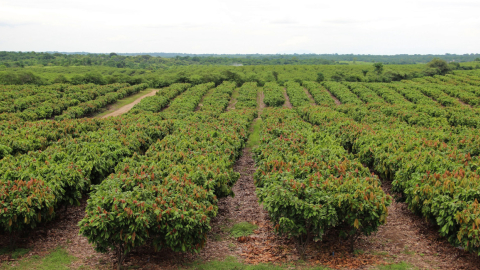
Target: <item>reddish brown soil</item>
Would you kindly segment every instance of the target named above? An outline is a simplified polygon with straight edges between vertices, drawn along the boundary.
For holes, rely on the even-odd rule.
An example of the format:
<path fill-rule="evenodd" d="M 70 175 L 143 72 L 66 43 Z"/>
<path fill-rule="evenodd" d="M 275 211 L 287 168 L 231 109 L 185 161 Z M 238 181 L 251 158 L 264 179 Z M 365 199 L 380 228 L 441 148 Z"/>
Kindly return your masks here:
<path fill-rule="evenodd" d="M 257 101 L 259 108 L 260 113 L 266 106 L 264 102 L 263 103 L 264 97 L 264 93 L 263 91 L 259 91 L 257 95 Z"/>
<path fill-rule="evenodd" d="M 336 105 L 341 105 L 342 103 L 330 92 L 327 88 L 326 90 L 330 96 L 331 96 L 334 101 Z"/>
<path fill-rule="evenodd" d="M 387 220 L 387 225 L 381 226 L 376 234 L 369 237 L 365 237 L 359 240 L 356 247 L 370 253 L 385 253 L 384 260 L 398 262 L 405 261 L 420 269 L 480 269 L 480 257 L 452 246 L 445 238 L 439 236 L 438 227 L 427 222 L 422 218 L 412 213 L 404 203 L 394 201 L 388 208 L 389 214 Z M 381 184 L 385 192 L 389 193 L 391 189 L 391 184 L 385 181 Z"/>
<path fill-rule="evenodd" d="M 283 94 L 285 98 L 285 102 L 283 106 L 283 107 L 287 108 L 291 108 L 289 109 L 293 108 L 293 107 L 289 99 L 289 97 L 286 91 L 286 88 L 283 89 Z"/>
<path fill-rule="evenodd" d="M 307 95 L 311 102 L 311 105 L 316 105 L 316 104 L 313 97 L 310 93 L 305 87 L 304 90 L 304 91 L 306 95 Z"/>

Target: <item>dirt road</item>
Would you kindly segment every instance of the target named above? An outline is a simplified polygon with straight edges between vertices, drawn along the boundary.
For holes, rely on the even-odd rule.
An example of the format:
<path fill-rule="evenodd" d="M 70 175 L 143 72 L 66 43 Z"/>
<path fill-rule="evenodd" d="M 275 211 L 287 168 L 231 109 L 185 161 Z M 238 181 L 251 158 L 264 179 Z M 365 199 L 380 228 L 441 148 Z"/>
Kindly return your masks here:
<path fill-rule="evenodd" d="M 127 112 L 132 109 L 134 105 L 138 104 L 143 98 L 151 96 L 154 96 L 158 90 L 153 90 L 153 91 L 145 95 L 138 98 L 133 102 L 122 107 L 104 116 L 101 118 L 105 118 L 113 116 L 118 116 Z"/>

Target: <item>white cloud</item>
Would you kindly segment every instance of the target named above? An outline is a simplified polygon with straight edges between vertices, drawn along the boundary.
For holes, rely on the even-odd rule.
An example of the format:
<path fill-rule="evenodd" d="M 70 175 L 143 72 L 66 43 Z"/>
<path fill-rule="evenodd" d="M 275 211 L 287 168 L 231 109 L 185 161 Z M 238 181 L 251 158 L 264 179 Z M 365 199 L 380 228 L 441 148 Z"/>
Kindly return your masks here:
<path fill-rule="evenodd" d="M 381 0 L 294 1 L 248 0 L 241 1 L 209 0 L 200 1 L 186 0 L 168 1 L 84 0 L 0 0 L 0 50 L 25 51 L 37 51 L 146 52 L 227 53 L 260 53 L 295 52 L 383 54 L 414 53 L 465 53 L 478 52 L 480 21 L 480 3 L 476 0 L 445 1 L 428 0 L 385 1 Z"/>

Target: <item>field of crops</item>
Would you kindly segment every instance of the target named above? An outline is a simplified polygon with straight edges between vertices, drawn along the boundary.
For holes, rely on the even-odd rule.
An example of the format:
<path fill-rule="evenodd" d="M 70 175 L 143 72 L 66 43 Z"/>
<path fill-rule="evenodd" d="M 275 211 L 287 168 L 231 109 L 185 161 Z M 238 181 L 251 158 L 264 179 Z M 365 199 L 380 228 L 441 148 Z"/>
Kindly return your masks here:
<path fill-rule="evenodd" d="M 438 234 L 454 246 L 480 256 L 480 71 L 472 70 L 387 83 L 373 82 L 314 82 L 307 73 L 308 80 L 286 80 L 287 76 L 260 85 L 255 81 L 239 82 L 176 83 L 160 89 L 154 96 L 145 98 L 124 115 L 102 119 L 88 117 L 110 104 L 147 88 L 147 84 L 68 85 L 56 84 L 46 86 L 0 85 L 0 232 L 15 237 L 54 221 L 65 207 L 78 207 L 84 195 L 89 197 L 77 230 L 100 253 L 114 253 L 119 264 L 136 248 L 149 245 L 159 252 L 200 252 L 208 242 L 213 220 L 218 216 L 220 200 L 235 196 L 233 189 L 242 172 L 233 169 L 253 131 L 258 133 L 259 141 L 251 150 L 255 168 L 254 179 L 258 201 L 267 212 L 275 234 L 294 240 L 299 255 L 304 258 L 310 244 L 322 242 L 325 235 L 333 233 L 354 251 L 356 240 L 372 235 L 388 222 L 389 207 L 395 200 L 406 204 L 409 210 L 435 226 Z M 255 131 L 251 125 L 260 119 L 259 129 Z M 293 108 L 284 106 L 288 99 Z M 385 182 L 392 186 L 387 192 Z"/>

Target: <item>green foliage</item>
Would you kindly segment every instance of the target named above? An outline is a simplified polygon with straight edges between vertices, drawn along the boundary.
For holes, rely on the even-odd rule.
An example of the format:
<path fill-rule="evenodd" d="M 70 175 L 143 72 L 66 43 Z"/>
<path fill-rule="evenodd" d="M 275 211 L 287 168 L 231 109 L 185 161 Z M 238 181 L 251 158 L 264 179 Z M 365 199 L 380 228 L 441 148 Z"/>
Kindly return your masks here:
<path fill-rule="evenodd" d="M 446 61 L 438 58 L 434 58 L 434 59 L 430 61 L 427 65 L 428 68 L 436 70 L 438 75 L 439 74 L 444 75 L 451 70 L 451 69 Z"/>
<path fill-rule="evenodd" d="M 283 94 L 284 89 L 280 87 L 277 83 L 273 82 L 269 82 L 264 85 L 263 89 L 264 97 L 264 102 L 267 106 L 274 107 L 282 107 L 285 102 L 285 98 Z"/>
<path fill-rule="evenodd" d="M 325 80 L 325 77 L 323 73 L 321 72 L 317 73 L 316 83 L 317 82 L 319 83 Z"/>
<path fill-rule="evenodd" d="M 0 75 L 0 84 L 11 85 L 21 85 L 28 84 L 39 85 L 43 85 L 47 83 L 47 82 L 38 76 L 29 71 L 26 71 L 22 70 L 20 71 L 13 71 L 1 72 Z"/>
<path fill-rule="evenodd" d="M 473 252 L 479 253 L 480 243 L 477 233 L 480 219 L 477 191 L 479 177 L 477 162 L 480 149 L 474 141 L 476 131 L 454 126 L 459 124 L 457 117 L 461 116 L 460 110 L 443 109 L 445 118 L 439 117 L 440 110 L 430 107 L 410 107 L 406 110 L 401 107 L 386 107 L 386 105 L 373 105 L 369 108 L 353 107 L 337 108 L 344 113 L 338 113 L 327 107 L 305 108 L 301 111 L 304 119 L 320 126 L 325 132 L 340 139 L 343 145 L 355 153 L 362 163 L 370 166 L 385 179 L 393 180 L 392 184 L 395 191 L 402 192 L 410 209 L 437 223 L 440 228 L 440 234 L 448 238 L 451 243 L 456 246 L 460 245 Z M 430 128 L 423 128 L 419 125 L 443 127 L 434 131 Z M 449 117 L 447 112 L 453 113 L 455 117 Z M 471 109 L 465 108 L 463 115 Z"/>
<path fill-rule="evenodd" d="M 368 235 L 377 230 L 378 226 L 386 222 L 387 208 L 392 198 L 382 191 L 378 178 L 371 176 L 368 170 L 350 156 L 336 141 L 313 126 L 301 120 L 295 111 L 284 109 L 267 109 L 264 113 L 264 121 L 260 146 L 254 150 L 256 163 L 258 168 L 255 174 L 255 183 L 257 187 L 257 195 L 272 219 L 276 231 L 297 238 L 300 253 L 311 239 L 321 240 L 326 230 L 336 227 L 341 236 L 347 236 L 354 239 L 359 232 Z"/>
<path fill-rule="evenodd" d="M 255 82 L 249 82 L 242 85 L 239 90 L 239 94 L 237 98 L 237 102 L 235 106 L 236 109 L 243 109 L 248 108 L 252 109 L 257 107 L 257 96 L 258 92 L 257 83 Z"/>
<path fill-rule="evenodd" d="M 289 97 L 289 99 L 292 105 L 296 107 L 306 105 L 310 103 L 311 102 L 304 90 L 302 86 L 298 83 L 296 82 L 290 82 L 290 81 L 285 83 L 287 93 Z"/>
<path fill-rule="evenodd" d="M 144 151 L 151 142 L 164 137 L 172 127 L 172 123 L 156 121 L 149 119 L 144 116 L 127 117 L 113 120 L 87 120 L 92 124 L 78 125 L 78 129 L 69 130 L 70 135 L 61 133 L 62 128 L 67 129 L 78 122 L 73 121 L 65 121 L 60 124 L 54 124 L 60 127 L 59 134 L 61 138 L 47 149 L 29 152 L 23 155 L 7 156 L 0 160 L 0 170 L 1 174 L 0 183 L 0 228 L 5 231 L 19 231 L 29 228 L 34 228 L 41 222 L 48 221 L 54 217 L 56 207 L 60 205 L 77 205 L 82 193 L 89 190 L 91 183 L 98 183 L 111 173 L 117 163 L 137 152 Z M 36 130 L 27 127 L 26 131 L 32 132 Z M 81 124 L 86 120 L 79 120 Z"/>
<path fill-rule="evenodd" d="M 324 81 L 323 86 L 330 91 L 330 93 L 340 100 L 342 104 L 354 104 L 359 105 L 364 103 L 354 94 L 349 90 L 347 86 L 340 84 L 342 83 L 330 82 L 325 82 Z"/>
<path fill-rule="evenodd" d="M 136 104 L 129 113 L 136 114 L 142 112 L 159 112 L 167 106 L 171 101 L 175 97 L 183 92 L 190 87 L 190 84 L 173 84 L 169 87 L 160 89 L 155 96 L 147 97 L 141 100 L 140 103 Z"/>
<path fill-rule="evenodd" d="M 383 63 L 377 62 L 379 63 L 375 63 L 373 64 L 375 73 L 377 73 L 377 75 L 378 75 L 382 74 L 384 70 L 384 66 Z"/>
<path fill-rule="evenodd" d="M 315 82 L 311 82 L 305 81 L 304 80 L 303 85 L 308 91 L 312 96 L 314 100 L 317 105 L 327 105 L 327 106 L 336 104 L 324 86 Z"/>
<path fill-rule="evenodd" d="M 209 95 L 204 97 L 202 101 L 202 106 L 200 110 L 203 112 L 213 115 L 219 116 L 227 107 L 229 103 L 234 90 L 235 90 L 236 86 L 235 82 L 228 82 L 226 81 L 214 89 Z"/>
<path fill-rule="evenodd" d="M 171 134 L 163 139 L 151 144 L 145 155 L 135 155 L 117 165 L 114 173 L 97 186 L 89 199 L 85 217 L 79 224 L 81 233 L 93 243 L 97 251 L 106 252 L 111 249 L 115 250 L 119 264 L 130 250 L 151 241 L 157 249 L 168 248 L 178 252 L 196 252 L 202 248 L 206 240 L 206 235 L 210 228 L 210 219 L 217 214 L 217 198 L 232 195 L 231 188 L 240 175 L 232 170 L 234 163 L 244 145 L 248 134 L 247 128 L 257 113 L 253 110 L 237 110 L 219 115 L 212 114 L 208 111 L 192 114 L 202 96 L 213 84 L 194 86 L 174 100 L 169 108 L 153 118 L 176 117 L 175 127 Z M 221 95 L 223 99 L 216 103 L 210 103 L 209 107 L 217 104 L 216 111 L 222 111 L 228 103 L 229 95 Z M 233 88 L 230 82 L 215 89 L 221 91 Z"/>
<path fill-rule="evenodd" d="M 95 113 L 106 106 L 115 102 L 118 100 L 136 93 L 147 88 L 149 86 L 146 84 L 141 84 L 128 87 L 122 87 L 114 86 L 107 90 L 112 90 L 112 92 L 107 92 L 104 96 L 99 96 L 93 100 L 81 103 L 76 106 L 72 106 L 65 110 L 61 115 L 55 116 L 55 120 L 71 119 L 84 117 L 84 116 Z"/>
<path fill-rule="evenodd" d="M 373 91 L 366 87 L 361 84 L 355 83 L 342 83 L 347 86 L 351 92 L 355 94 L 361 100 L 366 103 L 375 102 L 382 103 L 385 101 L 380 97 Z"/>
<path fill-rule="evenodd" d="M 202 99 L 206 92 L 214 87 L 214 83 L 206 83 L 208 84 L 203 84 L 192 87 L 176 98 L 170 103 L 168 108 L 162 112 L 162 116 L 166 119 L 180 118 L 184 118 L 193 113 Z"/>
<path fill-rule="evenodd" d="M 131 86 L 127 84 L 115 84 L 100 86 L 94 84 L 90 84 L 74 86 L 63 84 L 56 84 L 47 86 L 20 86 L 14 85 L 4 86 L 0 86 L 3 96 L 3 101 L 0 105 L 0 112 L 5 113 L 0 116 L 3 120 L 33 121 L 55 117 L 56 120 L 79 118 L 94 113 L 108 105 L 122 98 L 133 94 L 147 88 L 148 84 L 143 84 Z"/>

